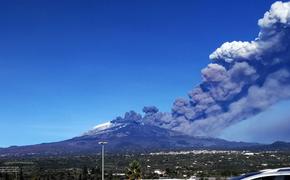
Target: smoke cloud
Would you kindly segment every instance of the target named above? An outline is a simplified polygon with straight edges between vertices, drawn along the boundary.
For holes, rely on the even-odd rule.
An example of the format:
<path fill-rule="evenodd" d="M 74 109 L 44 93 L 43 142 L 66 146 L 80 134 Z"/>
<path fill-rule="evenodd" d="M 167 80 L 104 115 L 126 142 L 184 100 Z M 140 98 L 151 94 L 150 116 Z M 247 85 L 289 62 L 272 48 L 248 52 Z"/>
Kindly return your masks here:
<path fill-rule="evenodd" d="M 209 57 L 213 61 L 201 71 L 202 78 L 202 82 L 189 93 L 187 98 L 178 99 L 174 102 L 171 113 L 160 113 L 156 107 L 144 107 L 143 112 L 146 114 L 142 118 L 142 122 L 182 132 L 192 135 L 215 136 L 223 129 L 263 111 L 272 105 L 282 100 L 290 97 L 290 3 L 277 2 L 272 5 L 270 10 L 264 14 L 264 17 L 257 22 L 260 29 L 258 36 L 255 40 L 248 42 L 234 41 L 225 43 L 215 50 Z M 133 114 L 134 119 L 141 119 L 139 115 Z"/>

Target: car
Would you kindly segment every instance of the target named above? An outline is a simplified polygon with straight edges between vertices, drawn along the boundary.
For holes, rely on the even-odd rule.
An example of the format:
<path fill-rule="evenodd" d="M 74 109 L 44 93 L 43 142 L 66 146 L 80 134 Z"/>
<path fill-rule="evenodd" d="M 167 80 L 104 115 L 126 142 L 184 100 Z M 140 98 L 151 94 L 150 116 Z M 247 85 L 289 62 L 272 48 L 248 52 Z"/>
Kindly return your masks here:
<path fill-rule="evenodd" d="M 197 180 L 197 177 L 196 176 L 192 176 L 187 180 Z"/>
<path fill-rule="evenodd" d="M 284 168 L 270 169 L 260 170 L 262 171 L 248 173 L 240 176 L 231 178 L 231 180 L 290 180 L 290 167 L 286 167 Z"/>

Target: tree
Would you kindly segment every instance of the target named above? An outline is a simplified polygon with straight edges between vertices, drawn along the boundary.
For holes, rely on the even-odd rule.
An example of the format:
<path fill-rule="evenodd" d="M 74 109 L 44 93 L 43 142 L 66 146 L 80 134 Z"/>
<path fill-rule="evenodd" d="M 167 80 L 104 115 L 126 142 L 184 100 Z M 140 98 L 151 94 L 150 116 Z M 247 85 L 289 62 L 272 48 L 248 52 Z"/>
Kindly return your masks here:
<path fill-rule="evenodd" d="M 10 178 L 8 174 L 9 173 L 5 173 L 5 177 L 4 175 L 5 179 L 4 177 L 5 180 L 10 180 Z"/>
<path fill-rule="evenodd" d="M 20 180 L 24 180 L 23 171 L 21 167 L 20 169 L 20 173 L 19 178 Z"/>
<path fill-rule="evenodd" d="M 88 176 L 88 168 L 85 166 L 84 165 L 82 172 L 83 170 L 82 174 L 82 178 L 83 180 L 87 180 L 88 178 L 87 174 Z"/>
<path fill-rule="evenodd" d="M 130 166 L 126 168 L 126 177 L 130 180 L 142 179 L 141 178 L 141 166 L 139 162 L 135 160 L 133 161 L 128 165 Z"/>

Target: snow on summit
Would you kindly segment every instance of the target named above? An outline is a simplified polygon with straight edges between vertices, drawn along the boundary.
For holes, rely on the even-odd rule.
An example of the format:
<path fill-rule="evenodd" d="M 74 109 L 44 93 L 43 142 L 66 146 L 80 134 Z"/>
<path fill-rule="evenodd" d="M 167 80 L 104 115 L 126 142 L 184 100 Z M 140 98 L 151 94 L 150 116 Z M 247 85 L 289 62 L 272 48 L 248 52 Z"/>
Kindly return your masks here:
<path fill-rule="evenodd" d="M 111 122 L 107 122 L 102 124 L 97 125 L 92 129 L 94 130 L 104 130 L 111 127 L 112 125 L 112 123 Z"/>

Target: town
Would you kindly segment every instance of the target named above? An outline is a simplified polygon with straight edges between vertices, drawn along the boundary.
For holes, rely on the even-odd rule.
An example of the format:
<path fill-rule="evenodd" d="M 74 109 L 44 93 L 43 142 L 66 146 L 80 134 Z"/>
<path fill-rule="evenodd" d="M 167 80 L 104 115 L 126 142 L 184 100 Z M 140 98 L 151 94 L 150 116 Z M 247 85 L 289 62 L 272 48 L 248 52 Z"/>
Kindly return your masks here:
<path fill-rule="evenodd" d="M 106 154 L 105 159 L 105 179 L 123 179 L 127 178 L 126 172 L 131 162 L 136 161 L 139 163 L 141 172 L 140 175 L 143 179 L 178 178 L 187 179 L 191 177 L 198 179 L 225 179 L 245 173 L 265 169 L 284 167 L 290 166 L 290 152 L 268 151 L 255 152 L 245 151 L 229 151 L 207 150 L 195 150 L 191 151 L 162 152 L 143 154 Z M 69 156 L 53 157 L 1 157 L 0 164 L 0 180 L 20 179 L 23 180 L 30 179 L 45 180 L 49 179 L 56 180 L 90 180 L 101 179 L 101 153 L 94 155 Z"/>

